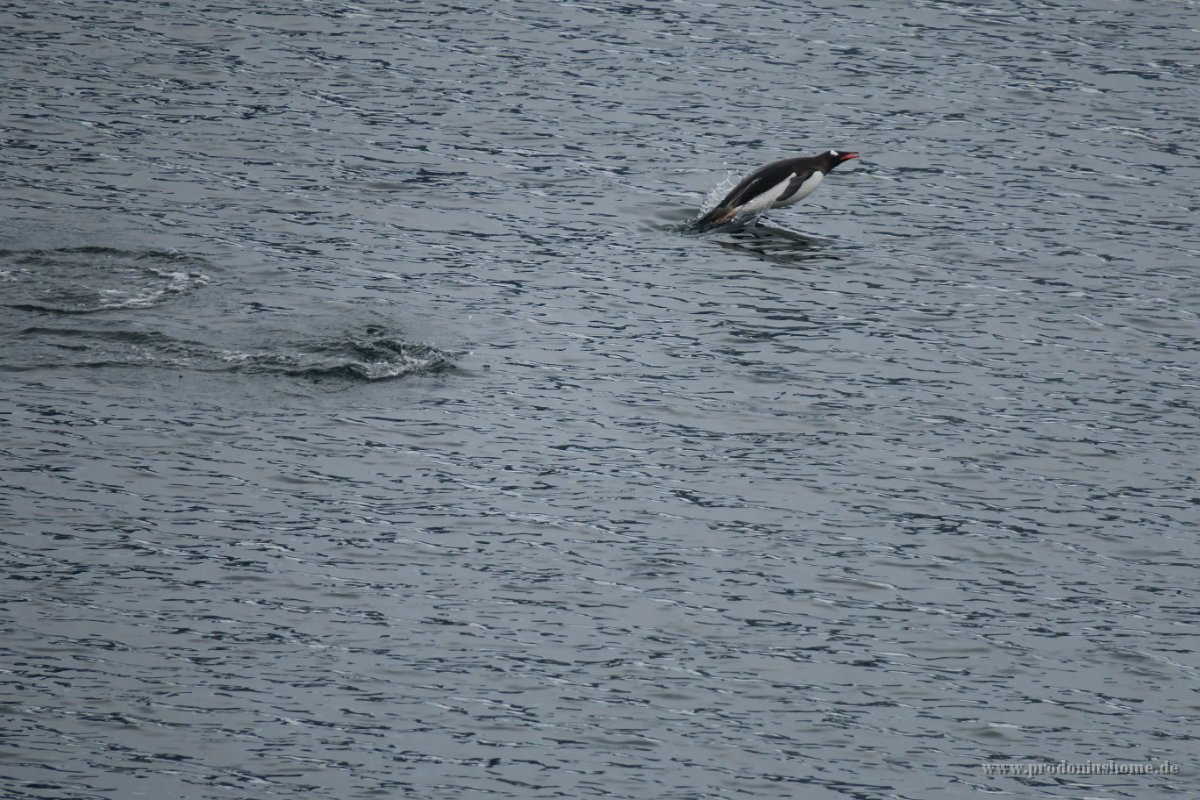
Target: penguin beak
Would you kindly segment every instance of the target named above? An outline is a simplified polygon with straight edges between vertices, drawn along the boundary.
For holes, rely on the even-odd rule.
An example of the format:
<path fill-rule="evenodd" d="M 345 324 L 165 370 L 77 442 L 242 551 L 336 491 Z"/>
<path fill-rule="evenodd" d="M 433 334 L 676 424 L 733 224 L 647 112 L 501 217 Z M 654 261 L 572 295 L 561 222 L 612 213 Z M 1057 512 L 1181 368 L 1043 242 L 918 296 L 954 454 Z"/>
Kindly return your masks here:
<path fill-rule="evenodd" d="M 860 154 L 857 152 L 845 152 L 840 154 L 839 159 L 839 163 L 852 159 L 859 158 Z"/>

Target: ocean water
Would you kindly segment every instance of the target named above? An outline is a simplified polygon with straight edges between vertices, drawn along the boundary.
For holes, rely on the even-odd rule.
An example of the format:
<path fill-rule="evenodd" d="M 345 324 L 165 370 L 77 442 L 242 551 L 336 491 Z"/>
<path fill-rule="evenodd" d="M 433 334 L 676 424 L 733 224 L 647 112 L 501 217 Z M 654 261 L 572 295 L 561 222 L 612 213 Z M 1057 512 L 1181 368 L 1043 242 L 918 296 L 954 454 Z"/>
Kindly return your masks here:
<path fill-rule="evenodd" d="M 1195 2 L 645 3 L 64 3 L 1 8 L 3 223 L 0 229 L 0 511 L 3 521 L 0 699 L 5 716 L 0 795 L 17 800 L 128 798 L 657 798 L 1192 798 L 1199 769 L 1200 485 L 1199 11 Z M 766 161 L 831 148 L 861 151 L 807 200 L 739 230 L 698 233 L 688 225 L 734 181 Z"/>

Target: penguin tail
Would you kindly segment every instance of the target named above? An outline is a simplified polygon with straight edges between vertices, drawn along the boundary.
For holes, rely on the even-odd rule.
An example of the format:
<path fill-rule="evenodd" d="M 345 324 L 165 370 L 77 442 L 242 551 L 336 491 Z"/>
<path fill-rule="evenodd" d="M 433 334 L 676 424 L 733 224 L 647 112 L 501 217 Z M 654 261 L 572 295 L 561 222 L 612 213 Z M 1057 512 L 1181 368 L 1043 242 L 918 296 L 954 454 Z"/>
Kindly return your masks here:
<path fill-rule="evenodd" d="M 727 223 L 733 219 L 736 215 L 737 211 L 736 207 L 726 207 L 718 206 L 707 213 L 698 220 L 696 224 L 700 227 L 708 227 Z"/>

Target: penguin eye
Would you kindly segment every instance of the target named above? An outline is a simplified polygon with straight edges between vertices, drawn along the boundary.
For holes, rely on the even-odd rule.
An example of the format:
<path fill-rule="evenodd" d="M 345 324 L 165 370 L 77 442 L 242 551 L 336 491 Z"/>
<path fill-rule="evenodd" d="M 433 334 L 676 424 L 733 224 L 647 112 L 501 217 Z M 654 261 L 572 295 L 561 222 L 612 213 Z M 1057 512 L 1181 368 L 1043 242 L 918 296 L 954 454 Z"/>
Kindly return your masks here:
<path fill-rule="evenodd" d="M 838 151 L 834 150 L 830 150 L 830 155 L 836 157 L 839 155 Z"/>

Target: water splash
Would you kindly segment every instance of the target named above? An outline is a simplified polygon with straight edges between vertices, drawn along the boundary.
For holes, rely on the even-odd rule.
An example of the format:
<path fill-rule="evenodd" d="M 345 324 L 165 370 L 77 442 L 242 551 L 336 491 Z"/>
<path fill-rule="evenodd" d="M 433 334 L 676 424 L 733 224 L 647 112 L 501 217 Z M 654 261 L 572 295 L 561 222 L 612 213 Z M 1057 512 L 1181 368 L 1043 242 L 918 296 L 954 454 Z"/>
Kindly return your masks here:
<path fill-rule="evenodd" d="M 150 308 L 199 289 L 210 281 L 208 262 L 199 257 L 174 251 L 134 251 L 103 247 L 77 247 L 46 250 L 0 251 L 0 277 L 4 290 L 4 305 L 20 310 L 66 314 L 87 314 L 117 309 Z"/>

